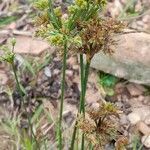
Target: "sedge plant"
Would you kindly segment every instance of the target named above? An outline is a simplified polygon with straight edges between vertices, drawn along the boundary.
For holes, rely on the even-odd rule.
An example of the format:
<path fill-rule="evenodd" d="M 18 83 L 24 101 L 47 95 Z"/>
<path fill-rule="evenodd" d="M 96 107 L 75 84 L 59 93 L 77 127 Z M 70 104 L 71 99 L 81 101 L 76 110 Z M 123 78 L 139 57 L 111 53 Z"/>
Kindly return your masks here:
<path fill-rule="evenodd" d="M 63 65 L 62 72 L 61 97 L 60 109 L 58 125 L 58 145 L 60 150 L 62 149 L 62 120 L 63 106 L 64 100 L 65 80 L 66 62 L 67 53 L 68 45 L 68 39 L 67 32 L 68 32 L 65 28 L 65 24 L 66 23 L 62 24 L 62 13 L 60 8 L 56 8 L 56 9 L 53 8 L 53 4 L 51 0 L 45 0 L 41 1 L 38 1 L 35 3 L 35 7 L 41 11 L 39 16 L 36 20 L 36 25 L 39 25 L 40 27 L 37 32 L 37 35 L 47 39 L 50 43 L 56 46 L 59 46 L 64 50 L 62 51 L 63 55 Z M 42 11 L 45 10 L 44 12 Z"/>
<path fill-rule="evenodd" d="M 12 69 L 13 75 L 14 73 L 14 77 L 16 84 L 17 90 L 20 96 L 21 100 L 21 104 L 20 108 L 23 108 L 25 113 L 28 115 L 29 114 L 28 118 L 27 116 L 29 127 L 29 141 L 33 142 L 34 143 L 35 141 L 36 145 L 36 148 L 39 149 L 38 143 L 35 136 L 32 125 L 31 121 L 31 117 L 26 107 L 25 100 L 26 102 L 25 98 L 25 94 L 23 88 L 21 84 L 17 73 L 17 69 L 15 63 L 15 56 L 16 58 L 15 54 L 14 49 L 16 42 L 15 38 L 14 37 L 11 41 L 12 48 L 8 47 L 10 46 L 4 45 L 0 47 L 0 48 L 3 52 L 1 57 L 0 55 L 0 61 L 9 63 Z"/>
<path fill-rule="evenodd" d="M 61 88 L 61 94 L 60 109 L 58 125 L 58 146 L 60 150 L 63 149 L 63 144 L 62 131 L 63 133 L 62 124 L 62 118 L 64 98 L 65 87 L 65 81 L 66 59 L 68 54 L 75 54 L 75 53 L 80 55 L 81 85 L 81 92 L 79 109 L 79 113 L 85 116 L 85 100 L 86 90 L 89 72 L 89 68 L 93 57 L 97 52 L 102 51 L 106 54 L 112 54 L 113 50 L 109 47 L 116 42 L 111 38 L 114 33 L 120 32 L 123 26 L 121 23 L 110 18 L 105 19 L 99 18 L 99 13 L 104 7 L 106 3 L 106 0 L 75 0 L 72 5 L 68 6 L 65 11 L 60 7 L 54 7 L 54 2 L 51 0 L 36 0 L 35 7 L 39 10 L 39 14 L 35 22 L 37 29 L 36 35 L 41 37 L 47 40 L 51 44 L 57 47 L 60 49 L 59 53 L 61 53 L 63 57 L 62 77 Z M 72 138 L 70 149 L 73 150 L 76 138 L 77 127 L 77 123 L 76 121 L 73 133 Z M 81 143 L 81 149 L 84 149 L 85 138 L 83 132 Z M 83 56 L 85 56 L 85 66 L 84 64 L 84 60 Z"/>
<path fill-rule="evenodd" d="M 62 120 L 63 105 L 64 97 L 64 88 L 65 78 L 66 62 L 66 58 L 68 51 L 69 50 L 70 50 L 72 46 L 75 46 L 76 48 L 81 46 L 81 40 L 79 36 L 78 35 L 78 31 L 76 30 L 77 22 L 83 20 L 87 21 L 95 15 L 99 8 L 100 7 L 98 3 L 89 3 L 85 1 L 81 1 L 77 0 L 73 5 L 69 6 L 67 10 L 68 14 L 63 15 L 60 7 L 54 8 L 53 9 L 53 4 L 51 0 L 40 0 L 35 3 L 36 9 L 40 10 L 40 14 L 37 18 L 36 21 L 36 25 L 40 26 L 39 27 L 37 33 L 37 35 L 42 37 L 46 39 L 52 44 L 61 47 L 63 50 L 61 52 L 63 55 L 63 63 L 61 94 L 60 112 L 59 116 L 58 137 L 59 149 L 62 149 Z M 80 112 L 84 112 L 84 106 L 83 108 L 84 102 L 83 103 L 84 96 L 84 91 L 85 87 L 82 87 L 87 83 L 83 83 L 87 80 L 83 81 L 83 73 L 84 75 L 83 68 L 83 54 L 81 54 L 81 83 L 82 81 L 81 87 L 82 85 L 81 93 Z M 89 65 L 88 64 L 86 68 L 87 72 L 88 70 Z M 88 73 L 87 73 L 85 78 L 87 78 Z M 86 17 L 84 17 L 84 14 L 86 14 Z"/>

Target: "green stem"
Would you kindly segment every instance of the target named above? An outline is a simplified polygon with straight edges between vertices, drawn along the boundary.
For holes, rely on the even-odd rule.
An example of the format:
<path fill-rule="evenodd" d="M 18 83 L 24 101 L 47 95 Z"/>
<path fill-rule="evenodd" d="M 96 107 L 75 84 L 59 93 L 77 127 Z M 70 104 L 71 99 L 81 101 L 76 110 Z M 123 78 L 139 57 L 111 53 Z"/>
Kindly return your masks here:
<path fill-rule="evenodd" d="M 92 150 L 93 148 L 92 143 L 90 143 L 89 146 L 89 150 Z"/>
<path fill-rule="evenodd" d="M 84 116 L 85 114 L 85 99 L 86 89 L 88 78 L 89 72 L 90 62 L 87 62 L 84 70 L 83 55 L 84 54 L 80 54 L 80 62 L 81 78 L 81 94 L 80 99 L 79 112 L 82 113 L 82 111 Z M 71 143 L 71 147 L 70 150 L 73 150 L 74 149 L 74 145 L 76 136 L 77 128 L 77 121 L 76 121 L 74 129 Z M 83 150 L 84 148 L 84 134 L 82 134 L 82 140 L 81 149 Z"/>
<path fill-rule="evenodd" d="M 89 74 L 90 62 L 87 61 L 85 69 L 84 81 L 83 82 L 84 85 L 83 90 L 83 94 L 81 106 L 81 113 L 82 111 L 85 118 L 85 100 L 86 90 L 88 78 Z M 85 141 L 85 137 L 83 132 L 82 134 L 82 139 L 81 146 L 81 150 L 84 150 Z"/>
<path fill-rule="evenodd" d="M 80 97 L 79 112 L 81 113 L 83 103 L 83 99 L 84 91 L 83 92 L 84 86 L 84 67 L 83 58 L 83 54 L 80 54 L 80 72 L 81 70 L 80 75 L 81 75 L 80 78 L 81 76 L 80 82 L 81 80 L 81 93 Z M 77 121 L 76 121 L 73 133 L 72 137 L 71 146 L 70 150 L 73 150 L 74 148 L 75 141 L 77 129 Z M 78 118 L 78 114 L 77 117 L 75 118 Z"/>
<path fill-rule="evenodd" d="M 81 114 L 83 110 L 83 114 L 84 113 L 83 109 L 84 110 L 83 106 L 84 108 L 84 102 L 85 104 L 84 99 L 84 95 L 85 91 L 83 90 L 85 90 L 85 86 L 84 81 L 85 83 L 84 78 L 84 69 L 83 58 L 83 54 L 80 54 L 80 61 L 81 75 L 81 93 L 80 106 L 80 112 Z M 82 139 L 81 144 L 82 142 L 81 149 L 82 150 L 84 149 L 84 134 L 82 134 Z"/>
<path fill-rule="evenodd" d="M 15 78 L 17 86 L 17 89 L 23 102 L 24 105 L 23 93 L 20 86 L 19 80 L 17 75 L 16 70 L 14 63 L 13 61 L 12 63 L 12 67 Z"/>
<path fill-rule="evenodd" d="M 82 114 L 85 114 L 85 99 L 87 84 L 89 74 L 90 62 L 89 60 L 86 64 L 85 69 L 84 79 L 83 83 L 84 87 L 83 92 L 83 97 L 82 102 L 83 100 L 82 106 L 82 110 L 80 110 L 84 113 Z"/>
<path fill-rule="evenodd" d="M 74 129 L 72 137 L 70 150 L 74 150 L 75 138 L 76 138 L 77 126 L 77 120 L 74 127 Z M 77 116 L 76 119 L 78 116 L 77 114 Z"/>
<path fill-rule="evenodd" d="M 49 7 L 48 14 L 51 21 L 51 22 L 56 29 L 59 30 L 61 27 L 61 23 L 58 17 L 55 15 L 52 3 L 52 0 L 49 0 Z"/>
<path fill-rule="evenodd" d="M 81 90 L 80 103 L 80 109 L 79 107 L 80 114 L 82 112 L 82 108 L 84 104 L 84 67 L 83 58 L 83 54 L 80 54 L 80 66 L 81 74 L 80 72 L 81 76 Z"/>
<path fill-rule="evenodd" d="M 66 68 L 66 64 L 67 50 L 67 40 L 65 35 L 64 37 L 64 45 L 63 60 L 63 70 L 62 74 L 61 89 L 61 95 L 60 110 L 59 119 L 58 132 L 58 136 L 59 140 L 58 138 L 59 142 L 58 140 L 59 144 L 59 150 L 62 150 L 62 118 L 63 108 L 64 98 L 65 84 L 65 80 Z"/>
<path fill-rule="evenodd" d="M 81 146 L 81 150 L 84 150 L 85 142 L 85 138 L 84 133 L 82 133 L 82 137 Z"/>

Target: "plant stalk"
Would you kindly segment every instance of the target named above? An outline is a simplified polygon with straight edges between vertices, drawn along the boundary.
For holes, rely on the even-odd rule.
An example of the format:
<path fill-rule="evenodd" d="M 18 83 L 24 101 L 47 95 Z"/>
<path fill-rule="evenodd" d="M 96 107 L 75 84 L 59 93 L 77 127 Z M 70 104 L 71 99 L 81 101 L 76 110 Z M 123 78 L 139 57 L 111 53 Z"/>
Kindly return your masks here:
<path fill-rule="evenodd" d="M 80 54 L 80 61 L 81 75 L 81 95 L 80 99 L 81 97 L 80 102 L 80 113 L 82 113 L 82 111 L 84 115 L 84 106 L 85 102 L 84 101 L 84 95 L 85 91 L 83 90 L 85 90 L 85 86 L 84 81 L 85 83 L 84 79 L 85 81 L 84 76 L 84 67 L 83 58 L 83 54 Z M 81 150 L 85 149 L 84 148 L 84 134 L 82 134 L 81 146 Z"/>
<path fill-rule="evenodd" d="M 79 111 L 81 114 L 82 112 L 85 117 L 85 100 L 86 90 L 88 78 L 89 73 L 90 61 L 87 62 L 85 68 L 84 67 L 83 58 L 83 54 L 80 54 L 80 63 L 81 77 L 80 75 L 81 79 L 81 93 L 80 100 Z M 70 150 L 73 150 L 74 149 L 74 145 L 76 136 L 77 129 L 76 124 L 77 126 L 77 121 L 76 121 L 73 133 L 71 144 L 71 146 Z M 82 138 L 81 149 L 84 150 L 84 134 L 82 134 Z"/>
<path fill-rule="evenodd" d="M 63 70 L 62 74 L 61 89 L 61 96 L 60 109 L 59 118 L 58 133 L 59 150 L 62 150 L 62 117 L 63 109 L 64 97 L 65 85 L 65 81 L 66 67 L 67 50 L 67 40 L 65 35 L 64 38 L 64 45 L 63 60 L 63 68 L 62 72 Z"/>
<path fill-rule="evenodd" d="M 80 66 L 81 74 L 80 72 L 81 77 L 80 75 L 81 79 L 80 78 L 81 83 L 81 90 L 80 103 L 80 107 L 79 110 L 81 114 L 83 108 L 84 102 L 84 88 L 85 90 L 84 85 L 84 67 L 83 58 L 83 54 L 80 54 Z"/>
<path fill-rule="evenodd" d="M 70 149 L 68 150 L 74 150 L 74 146 L 76 137 L 77 129 L 77 120 L 76 120 L 73 132 L 71 143 Z M 77 114 L 77 116 L 76 119 L 78 116 Z"/>
<path fill-rule="evenodd" d="M 81 106 L 81 112 L 83 112 L 83 116 L 85 117 L 85 100 L 86 90 L 88 78 L 89 75 L 90 61 L 87 61 L 85 68 L 85 72 L 84 76 L 83 85 L 84 85 L 82 91 L 83 89 L 83 95 L 81 101 L 82 101 Z M 83 132 L 82 134 L 82 139 L 81 146 L 81 150 L 84 150 L 85 141 L 85 137 Z"/>
<path fill-rule="evenodd" d="M 82 106 L 82 110 L 84 115 L 85 113 L 85 98 L 87 85 L 89 73 L 90 63 L 90 61 L 87 61 L 85 68 L 84 79 L 83 83 L 84 85 L 83 89 L 84 87 L 83 92 L 83 99 L 82 102 L 83 100 Z"/>
<path fill-rule="evenodd" d="M 80 73 L 81 77 L 80 75 L 81 80 L 80 78 L 81 84 L 81 93 L 80 98 L 79 111 L 81 114 L 83 100 L 84 90 L 83 92 L 84 86 L 84 67 L 83 58 L 83 54 L 80 54 L 80 70 L 81 72 Z M 77 129 L 77 121 L 76 121 L 73 133 L 72 138 L 70 150 L 73 150 L 74 148 L 75 141 Z M 76 118 L 78 118 L 78 113 L 77 116 Z"/>

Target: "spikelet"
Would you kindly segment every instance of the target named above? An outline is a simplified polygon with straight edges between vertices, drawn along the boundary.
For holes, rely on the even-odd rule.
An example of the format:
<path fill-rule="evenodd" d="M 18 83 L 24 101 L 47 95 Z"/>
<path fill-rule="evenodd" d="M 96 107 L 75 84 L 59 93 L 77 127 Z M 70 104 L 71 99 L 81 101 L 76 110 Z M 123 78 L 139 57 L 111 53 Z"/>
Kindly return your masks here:
<path fill-rule="evenodd" d="M 47 12 L 42 12 L 44 13 L 40 13 L 35 19 L 34 22 L 35 26 L 41 26 L 41 25 L 45 26 L 49 23 L 49 19 L 48 14 Z"/>
<path fill-rule="evenodd" d="M 114 140 L 118 141 L 117 142 L 117 144 L 122 145 L 121 142 L 122 141 L 120 137 L 119 135 L 118 137 L 118 126 L 115 122 L 113 116 L 116 117 L 118 117 L 117 113 L 118 113 L 116 106 L 110 103 L 106 103 L 101 105 L 100 105 L 99 109 L 95 110 L 90 108 L 86 110 L 87 114 L 84 119 L 84 117 L 80 117 L 78 120 L 78 126 L 82 131 L 84 133 L 87 140 L 94 145 L 94 147 L 99 149 L 103 149 L 104 145 L 105 145 L 111 141 Z M 118 150 L 120 150 L 119 148 Z"/>
<path fill-rule="evenodd" d="M 115 42 L 111 37 L 114 33 L 121 32 L 122 28 L 124 27 L 122 23 L 109 18 L 109 19 L 104 20 L 97 18 L 96 18 L 89 20 L 90 21 L 83 23 L 85 22 L 78 22 L 77 25 L 78 30 L 81 31 L 80 34 L 80 36 L 82 40 L 83 45 L 78 50 L 82 53 L 86 54 L 90 61 L 96 53 L 100 51 L 102 51 L 107 54 L 112 54 L 113 50 L 110 47 L 110 46 L 115 44 Z"/>
<path fill-rule="evenodd" d="M 48 0 L 38 0 L 34 3 L 34 7 L 39 10 L 44 11 L 42 10 L 48 9 L 49 5 L 49 4 Z"/>
<path fill-rule="evenodd" d="M 125 146 L 128 145 L 129 141 L 126 137 L 122 136 L 120 136 L 116 142 L 115 145 L 116 150 L 125 150 Z"/>

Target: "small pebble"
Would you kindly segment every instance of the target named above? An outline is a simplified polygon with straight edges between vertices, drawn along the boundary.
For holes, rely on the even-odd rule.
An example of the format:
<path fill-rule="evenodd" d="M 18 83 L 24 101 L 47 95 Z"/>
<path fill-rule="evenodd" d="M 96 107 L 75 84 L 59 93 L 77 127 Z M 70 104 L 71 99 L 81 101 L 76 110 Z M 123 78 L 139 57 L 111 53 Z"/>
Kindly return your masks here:
<path fill-rule="evenodd" d="M 73 64 L 72 69 L 77 70 L 79 69 L 79 65 L 74 65 Z"/>
<path fill-rule="evenodd" d="M 144 122 L 146 123 L 144 124 L 150 125 L 150 115 L 146 117 Z"/>
<path fill-rule="evenodd" d="M 105 145 L 105 150 L 111 150 L 115 149 L 115 148 L 114 144 L 110 143 Z"/>
<path fill-rule="evenodd" d="M 139 115 L 133 112 L 128 115 L 128 119 L 132 125 L 134 125 L 138 123 L 141 119 Z"/>
<path fill-rule="evenodd" d="M 127 85 L 127 88 L 131 96 L 138 96 L 143 94 L 143 90 L 141 90 L 138 86 L 137 88 L 136 84 L 131 84 L 131 83 Z"/>
<path fill-rule="evenodd" d="M 67 59 L 67 64 L 68 64 L 72 66 L 77 64 L 77 61 L 75 57 L 71 57 Z"/>
<path fill-rule="evenodd" d="M 49 67 L 45 67 L 44 69 L 44 73 L 47 77 L 51 77 L 52 75 L 51 71 Z"/>
<path fill-rule="evenodd" d="M 140 95 L 138 98 L 138 101 L 142 102 L 144 100 L 144 96 Z"/>
<path fill-rule="evenodd" d="M 150 148 L 150 135 L 144 135 L 141 140 L 142 144 L 147 148 Z"/>
<path fill-rule="evenodd" d="M 150 29 L 150 25 L 148 24 L 144 24 L 144 28 L 143 26 L 144 29 L 149 31 Z"/>
<path fill-rule="evenodd" d="M 125 125 L 129 123 L 128 119 L 127 121 L 127 116 L 124 114 L 120 116 L 120 121 L 121 125 Z"/>
<path fill-rule="evenodd" d="M 98 110 L 100 106 L 100 104 L 98 103 L 92 103 L 91 108 L 95 110 Z"/>
<path fill-rule="evenodd" d="M 137 26 L 136 22 L 133 22 L 131 25 L 132 28 L 137 29 Z"/>
<path fill-rule="evenodd" d="M 150 134 L 150 128 L 143 122 L 139 122 L 137 125 L 138 129 L 141 133 L 145 135 Z"/>
<path fill-rule="evenodd" d="M 122 109 L 124 104 L 120 101 L 116 102 L 116 104 L 117 108 L 118 106 L 118 109 Z"/>
<path fill-rule="evenodd" d="M 145 15 L 142 19 L 142 20 L 144 23 L 148 23 L 150 20 L 150 15 Z"/>
<path fill-rule="evenodd" d="M 66 75 L 70 77 L 74 76 L 73 75 L 73 71 L 71 70 L 66 70 Z"/>
<path fill-rule="evenodd" d="M 60 72 L 60 70 L 58 69 L 54 69 L 53 71 L 53 75 L 58 75 Z"/>
<path fill-rule="evenodd" d="M 67 125 L 70 126 L 71 126 L 71 125 L 73 122 L 75 118 L 74 117 L 73 113 L 70 111 L 64 111 L 63 114 L 63 118 Z"/>
<path fill-rule="evenodd" d="M 137 12 L 142 10 L 142 5 L 141 1 L 137 1 L 137 2 L 135 6 L 135 11 Z"/>

